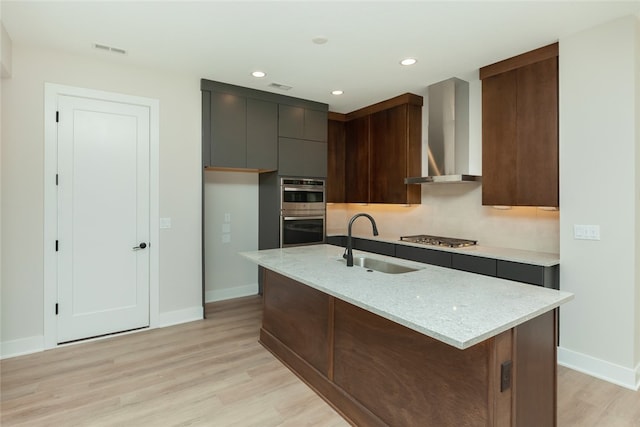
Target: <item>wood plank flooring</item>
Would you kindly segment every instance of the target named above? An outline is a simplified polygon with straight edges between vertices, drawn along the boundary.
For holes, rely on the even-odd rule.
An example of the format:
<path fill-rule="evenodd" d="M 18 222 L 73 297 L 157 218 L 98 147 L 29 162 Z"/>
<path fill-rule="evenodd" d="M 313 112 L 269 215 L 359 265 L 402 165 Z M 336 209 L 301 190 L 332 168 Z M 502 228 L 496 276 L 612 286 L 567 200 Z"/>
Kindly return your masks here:
<path fill-rule="evenodd" d="M 261 426 L 348 426 L 338 414 L 257 342 L 261 315 L 261 299 L 256 296 L 206 305 L 208 319 L 191 323 L 58 348 L 43 352 L 0 361 L 1 426 Z M 564 368 L 559 368 L 559 426 L 640 427 L 640 393 L 630 391 Z"/>

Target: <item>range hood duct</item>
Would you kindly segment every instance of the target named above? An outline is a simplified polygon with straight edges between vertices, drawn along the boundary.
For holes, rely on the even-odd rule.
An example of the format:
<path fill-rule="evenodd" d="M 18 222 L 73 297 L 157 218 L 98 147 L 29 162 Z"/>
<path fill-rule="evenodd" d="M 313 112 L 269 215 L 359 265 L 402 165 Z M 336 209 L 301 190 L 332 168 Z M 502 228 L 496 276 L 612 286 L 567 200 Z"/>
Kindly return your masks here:
<path fill-rule="evenodd" d="M 409 177 L 404 180 L 406 184 L 475 182 L 481 180 L 480 176 L 468 174 L 469 164 L 469 83 L 456 77 L 428 86 L 428 176 L 420 177 Z"/>

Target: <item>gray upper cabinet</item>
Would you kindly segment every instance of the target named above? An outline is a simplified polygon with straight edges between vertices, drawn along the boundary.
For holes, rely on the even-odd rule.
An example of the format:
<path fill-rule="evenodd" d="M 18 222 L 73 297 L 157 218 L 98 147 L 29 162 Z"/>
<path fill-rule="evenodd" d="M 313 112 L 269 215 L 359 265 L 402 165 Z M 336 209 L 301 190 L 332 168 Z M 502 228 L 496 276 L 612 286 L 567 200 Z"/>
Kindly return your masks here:
<path fill-rule="evenodd" d="M 246 157 L 247 149 L 246 145 L 247 111 L 247 102 L 246 98 L 226 93 L 211 92 L 211 127 L 212 137 L 210 165 L 215 167 L 246 168 Z"/>
<path fill-rule="evenodd" d="M 277 145 L 278 137 L 278 109 L 276 103 L 266 101 L 251 99 L 247 99 L 247 116 L 246 139 L 247 152 L 246 155 L 246 168 L 259 169 L 276 170 L 278 167 L 278 149 Z"/>
<path fill-rule="evenodd" d="M 326 177 L 327 171 L 327 143 L 289 138 L 279 138 L 279 165 L 278 174 L 285 176 L 310 177 Z"/>
<path fill-rule="evenodd" d="M 279 175 L 325 177 L 327 168 L 327 142 L 328 122 L 327 115 L 328 105 L 219 82 L 201 79 L 202 99 L 202 116 L 203 166 L 224 169 L 249 169 L 263 172 L 279 170 Z"/>
<path fill-rule="evenodd" d="M 277 169 L 277 103 L 253 99 L 238 95 L 228 93 L 212 91 L 209 96 L 211 104 L 210 109 L 211 136 L 210 141 L 210 158 L 207 166 L 229 168 L 242 168 L 272 170 Z"/>
<path fill-rule="evenodd" d="M 325 142 L 327 141 L 327 134 L 328 124 L 327 111 L 322 111 L 296 106 L 281 104 L 279 106 L 279 136 L 287 138 Z"/>

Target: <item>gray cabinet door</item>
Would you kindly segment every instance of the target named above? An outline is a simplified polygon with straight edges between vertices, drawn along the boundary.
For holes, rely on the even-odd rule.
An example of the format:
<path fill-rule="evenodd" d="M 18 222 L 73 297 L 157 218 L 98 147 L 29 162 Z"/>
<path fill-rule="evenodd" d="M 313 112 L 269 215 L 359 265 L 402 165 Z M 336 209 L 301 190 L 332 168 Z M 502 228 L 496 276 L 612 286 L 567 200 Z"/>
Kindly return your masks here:
<path fill-rule="evenodd" d="M 279 136 L 289 138 L 325 142 L 327 141 L 328 125 L 328 115 L 326 111 L 313 110 L 301 107 L 279 104 L 278 132 Z"/>
<path fill-rule="evenodd" d="M 278 135 L 282 137 L 299 139 L 303 139 L 304 135 L 304 121 L 305 109 L 301 107 L 296 107 L 283 104 L 279 104 L 278 131 Z"/>
<path fill-rule="evenodd" d="M 211 165 L 221 167 L 231 167 L 244 168 L 246 164 L 246 108 L 247 110 L 246 98 L 226 93 L 216 92 L 211 92 L 211 132 L 212 136 L 211 157 Z"/>
<path fill-rule="evenodd" d="M 285 176 L 314 177 L 326 177 L 327 169 L 327 143 L 286 138 L 279 138 L 278 166 L 279 174 Z"/>
<path fill-rule="evenodd" d="M 305 112 L 304 118 L 303 139 L 325 142 L 327 141 L 328 127 L 328 115 L 326 111 L 321 111 L 306 109 Z"/>
<path fill-rule="evenodd" d="M 497 260 L 488 258 L 452 253 L 452 268 L 459 270 L 480 274 L 496 277 L 497 273 Z"/>
<path fill-rule="evenodd" d="M 252 99 L 247 99 L 246 154 L 246 168 L 259 169 L 276 170 L 278 166 L 278 106 L 276 103 Z"/>

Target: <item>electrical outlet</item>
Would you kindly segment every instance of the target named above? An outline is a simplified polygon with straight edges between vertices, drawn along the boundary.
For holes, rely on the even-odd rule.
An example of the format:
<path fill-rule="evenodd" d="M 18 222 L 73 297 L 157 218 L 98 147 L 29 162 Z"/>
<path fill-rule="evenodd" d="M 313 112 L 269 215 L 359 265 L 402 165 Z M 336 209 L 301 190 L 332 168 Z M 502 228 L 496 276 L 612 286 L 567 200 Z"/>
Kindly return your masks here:
<path fill-rule="evenodd" d="M 230 213 L 225 213 L 224 216 L 224 221 L 227 223 L 229 223 L 231 219 L 231 217 Z"/>
<path fill-rule="evenodd" d="M 231 232 L 231 228 L 229 223 L 223 223 L 222 226 L 222 232 L 225 233 L 229 233 Z"/>
<path fill-rule="evenodd" d="M 222 243 L 230 243 L 231 241 L 231 235 L 229 234 L 223 234 L 222 237 Z"/>

